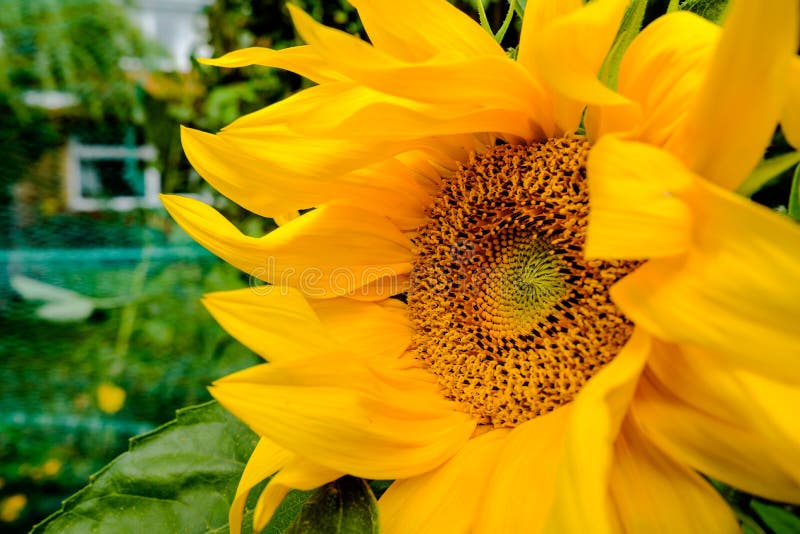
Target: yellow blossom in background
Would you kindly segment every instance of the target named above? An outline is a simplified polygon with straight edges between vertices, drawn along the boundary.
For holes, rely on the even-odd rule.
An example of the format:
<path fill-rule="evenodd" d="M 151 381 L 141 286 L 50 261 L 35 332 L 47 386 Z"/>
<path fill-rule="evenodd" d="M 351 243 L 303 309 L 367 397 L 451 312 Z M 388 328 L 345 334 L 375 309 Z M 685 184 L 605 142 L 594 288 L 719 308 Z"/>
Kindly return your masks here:
<path fill-rule="evenodd" d="M 633 41 L 621 62 L 616 90 L 603 85 L 596 76 L 617 33 L 628 0 L 527 1 L 517 60 L 512 60 L 481 27 L 443 0 L 354 0 L 372 44 L 319 24 L 294 6 L 288 6 L 304 46 L 277 51 L 251 47 L 208 62 L 229 67 L 257 64 L 290 69 L 319 84 L 238 120 L 216 135 L 184 129 L 183 146 L 192 164 L 212 186 L 250 211 L 279 220 L 281 227 L 260 239 L 245 236 L 213 208 L 190 198 L 164 197 L 169 212 L 197 241 L 245 272 L 272 285 L 207 295 L 206 305 L 225 329 L 269 362 L 216 381 L 211 394 L 262 437 L 240 481 L 230 518 L 232 532 L 238 532 L 247 495 L 254 486 L 272 475 L 255 508 L 255 529 L 263 527 L 289 489 L 312 489 L 344 475 L 395 480 L 378 502 L 383 532 L 654 532 L 735 532 L 740 527 L 726 503 L 697 471 L 759 496 L 800 503 L 800 434 L 792 412 L 800 400 L 800 283 L 800 230 L 794 222 L 732 193 L 761 159 L 779 121 L 792 144 L 799 140 L 798 2 L 735 0 L 723 29 L 684 11 L 655 20 Z M 585 115 L 586 136 L 575 134 Z"/>
<path fill-rule="evenodd" d="M 109 382 L 103 382 L 97 387 L 96 394 L 98 406 L 102 411 L 108 414 L 114 414 L 121 410 L 124 405 L 126 398 L 126 394 L 125 390 Z"/>
<path fill-rule="evenodd" d="M 42 471 L 45 476 L 52 477 L 57 475 L 61 470 L 63 464 L 59 459 L 53 458 L 49 458 L 41 467 Z"/>
<path fill-rule="evenodd" d="M 0 521 L 7 523 L 15 522 L 20 516 L 27 504 L 27 497 L 22 494 L 15 494 L 1 499 L 0 502 Z"/>

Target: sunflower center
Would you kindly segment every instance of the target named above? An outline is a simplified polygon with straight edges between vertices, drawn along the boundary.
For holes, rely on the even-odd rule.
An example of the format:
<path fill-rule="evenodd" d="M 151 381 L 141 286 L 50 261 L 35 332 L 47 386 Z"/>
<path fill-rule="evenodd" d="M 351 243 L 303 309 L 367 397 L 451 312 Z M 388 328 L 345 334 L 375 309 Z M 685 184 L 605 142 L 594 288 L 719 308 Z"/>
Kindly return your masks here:
<path fill-rule="evenodd" d="M 528 145 L 501 145 L 484 154 L 472 156 L 468 164 L 443 180 L 442 189 L 432 205 L 427 222 L 414 240 L 416 254 L 408 303 L 415 331 L 414 343 L 418 356 L 437 377 L 446 395 L 483 423 L 510 428 L 570 402 L 587 380 L 616 356 L 631 334 L 633 326 L 609 299 L 608 288 L 638 265 L 634 262 L 586 260 L 582 254 L 589 207 L 585 173 L 589 144 L 583 137 L 564 137 Z"/>

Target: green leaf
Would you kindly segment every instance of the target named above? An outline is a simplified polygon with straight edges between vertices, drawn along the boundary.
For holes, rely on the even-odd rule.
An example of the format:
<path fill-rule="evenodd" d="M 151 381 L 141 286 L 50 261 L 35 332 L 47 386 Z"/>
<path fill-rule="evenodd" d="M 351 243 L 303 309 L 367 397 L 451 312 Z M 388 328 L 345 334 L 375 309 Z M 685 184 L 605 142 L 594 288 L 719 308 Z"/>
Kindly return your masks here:
<path fill-rule="evenodd" d="M 515 4 L 514 5 L 514 9 L 518 16 L 519 16 L 520 20 L 524 20 L 524 15 L 526 7 L 527 1 L 528 0 L 517 0 Z"/>
<path fill-rule="evenodd" d="M 788 214 L 796 220 L 800 221 L 800 164 L 795 169 L 788 204 Z"/>
<path fill-rule="evenodd" d="M 795 534 L 800 532 L 800 519 L 787 510 L 774 505 L 763 503 L 756 500 L 751 500 L 751 506 L 756 512 L 764 523 L 777 534 Z"/>
<path fill-rule="evenodd" d="M 729 0 L 687 0 L 681 5 L 681 9 L 693 12 L 717 24 L 721 23 L 725 13 Z"/>
<path fill-rule="evenodd" d="M 746 197 L 750 197 L 763 187 L 779 177 L 782 173 L 788 170 L 793 166 L 800 162 L 800 151 L 796 151 L 783 154 L 761 162 L 737 189 L 737 193 Z"/>
<path fill-rule="evenodd" d="M 600 80 L 612 89 L 616 89 L 618 82 L 620 64 L 627 49 L 641 30 L 647 5 L 647 0 L 634 0 L 624 14 L 621 25 L 614 42 L 600 69 L 598 76 Z"/>
<path fill-rule="evenodd" d="M 143 532 L 154 534 L 227 532 L 227 516 L 240 476 L 257 440 L 256 435 L 213 401 L 208 403 L 178 411 L 177 419 L 151 432 L 131 440 L 130 449 L 90 478 L 89 485 L 65 501 L 61 509 L 34 528 L 32 534 L 64 534 L 94 532 Z"/>
<path fill-rule="evenodd" d="M 259 534 L 284 534 L 298 515 L 303 505 L 314 492 L 308 491 L 292 490 L 284 498 L 274 513 L 268 524 Z M 250 524 L 245 516 L 245 525 Z"/>
<path fill-rule="evenodd" d="M 349 476 L 345 476 L 316 490 L 303 505 L 298 516 L 286 532 L 288 534 L 377 534 L 379 530 L 377 506 L 375 498 L 366 481 Z"/>

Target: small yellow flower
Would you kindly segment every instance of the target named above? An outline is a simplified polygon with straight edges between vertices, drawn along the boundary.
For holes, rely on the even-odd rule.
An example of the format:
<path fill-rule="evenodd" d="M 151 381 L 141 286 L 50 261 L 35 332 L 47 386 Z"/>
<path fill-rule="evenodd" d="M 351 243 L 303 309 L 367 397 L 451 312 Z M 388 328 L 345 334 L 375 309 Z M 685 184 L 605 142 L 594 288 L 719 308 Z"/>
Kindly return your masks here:
<path fill-rule="evenodd" d="M 98 406 L 102 411 L 108 414 L 114 414 L 121 410 L 124 405 L 126 398 L 126 394 L 125 390 L 109 382 L 103 382 L 97 387 L 96 394 Z"/>
<path fill-rule="evenodd" d="M 466 16 L 443 0 L 357 0 L 356 5 L 372 44 L 318 24 L 297 8 L 288 6 L 305 45 L 280 51 L 250 48 L 208 62 L 219 66 L 268 65 L 295 71 L 319 84 L 233 123 L 216 136 L 184 128 L 183 146 L 194 167 L 219 191 L 251 211 L 271 218 L 315 207 L 262 238 L 248 238 L 210 207 L 189 198 L 164 197 L 171 214 L 195 239 L 228 262 L 272 285 L 208 295 L 205 303 L 225 329 L 270 362 L 217 381 L 211 393 L 262 437 L 240 481 L 230 518 L 232 532 L 238 532 L 248 491 L 271 475 L 256 509 L 255 528 L 263 526 L 291 488 L 311 489 L 344 475 L 396 480 L 379 501 L 382 532 L 654 532 L 736 532 L 739 526 L 728 506 L 696 470 L 750 492 L 781 501 L 800 502 L 800 438 L 793 411 L 800 402 L 800 283 L 800 231 L 796 224 L 731 192 L 758 163 L 779 121 L 792 144 L 800 142 L 797 1 L 734 1 L 724 29 L 685 12 L 669 14 L 651 24 L 634 40 L 621 63 L 616 91 L 599 82 L 596 75 L 616 34 L 628 0 L 528 0 L 516 62 Z M 586 137 L 574 135 L 585 111 Z"/>
<path fill-rule="evenodd" d="M 51 458 L 46 461 L 41 467 L 42 471 L 45 476 L 52 477 L 58 474 L 61 470 L 63 464 L 60 460 L 55 458 Z"/>
<path fill-rule="evenodd" d="M 0 521 L 7 523 L 11 523 L 17 520 L 20 516 L 27 504 L 27 497 L 23 494 L 15 494 L 1 499 L 0 502 Z"/>

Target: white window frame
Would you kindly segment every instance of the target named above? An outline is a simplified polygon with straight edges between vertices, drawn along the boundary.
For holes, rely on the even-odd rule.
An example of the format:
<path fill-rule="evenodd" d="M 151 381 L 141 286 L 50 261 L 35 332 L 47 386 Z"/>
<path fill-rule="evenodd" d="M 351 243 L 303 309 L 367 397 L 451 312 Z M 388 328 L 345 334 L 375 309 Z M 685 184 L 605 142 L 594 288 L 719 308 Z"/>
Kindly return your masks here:
<path fill-rule="evenodd" d="M 138 208 L 155 208 L 161 206 L 159 195 L 161 191 L 161 175 L 158 169 L 151 165 L 146 166 L 144 172 L 144 196 L 119 196 L 101 199 L 84 197 L 82 193 L 81 180 L 81 162 L 88 160 L 120 160 L 135 159 L 150 163 L 156 160 L 156 149 L 151 145 L 144 145 L 136 147 L 130 147 L 119 145 L 88 145 L 82 144 L 75 139 L 70 139 L 67 146 L 66 182 L 67 204 L 68 208 L 73 211 L 102 211 L 111 210 L 121 212 L 128 211 Z"/>

